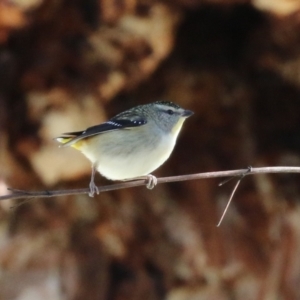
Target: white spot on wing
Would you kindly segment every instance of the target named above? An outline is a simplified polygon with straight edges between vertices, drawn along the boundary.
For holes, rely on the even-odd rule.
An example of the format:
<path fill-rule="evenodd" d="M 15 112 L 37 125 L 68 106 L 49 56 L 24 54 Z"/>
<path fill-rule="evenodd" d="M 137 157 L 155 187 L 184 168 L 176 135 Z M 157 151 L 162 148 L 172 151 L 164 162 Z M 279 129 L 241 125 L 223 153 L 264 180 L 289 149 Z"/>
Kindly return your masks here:
<path fill-rule="evenodd" d="M 118 123 L 112 121 L 108 121 L 107 124 L 110 124 L 117 127 L 120 127 L 123 126 Z"/>

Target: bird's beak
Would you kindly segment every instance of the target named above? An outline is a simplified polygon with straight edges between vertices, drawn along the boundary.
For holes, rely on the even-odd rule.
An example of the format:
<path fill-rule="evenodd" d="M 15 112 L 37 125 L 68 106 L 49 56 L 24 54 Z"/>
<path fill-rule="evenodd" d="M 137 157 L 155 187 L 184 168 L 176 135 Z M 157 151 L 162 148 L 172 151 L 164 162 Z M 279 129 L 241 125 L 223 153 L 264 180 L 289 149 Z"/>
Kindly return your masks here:
<path fill-rule="evenodd" d="M 182 116 L 187 118 L 188 117 L 189 117 L 194 114 L 194 112 L 190 110 L 185 110 L 182 112 Z"/>

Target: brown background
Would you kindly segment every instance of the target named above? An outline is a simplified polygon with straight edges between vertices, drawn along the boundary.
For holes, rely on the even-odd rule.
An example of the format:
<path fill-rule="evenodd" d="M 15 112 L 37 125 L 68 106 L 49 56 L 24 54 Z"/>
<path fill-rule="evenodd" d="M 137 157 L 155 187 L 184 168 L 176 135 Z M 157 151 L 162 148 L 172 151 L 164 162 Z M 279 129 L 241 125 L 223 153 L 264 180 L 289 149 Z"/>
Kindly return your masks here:
<path fill-rule="evenodd" d="M 249 166 L 299 166 L 300 134 L 300 4 L 296 1 L 181 0 L 173 1 L 119 0 L 45 0 L 9 1 L 1 0 L 0 5 L 0 193 L 5 195 L 7 187 L 31 190 L 59 189 L 88 187 L 91 166 L 81 154 L 72 149 L 59 149 L 52 139 L 62 132 L 80 130 L 103 121 L 117 113 L 132 106 L 160 99 L 171 100 L 196 113 L 187 120 L 171 158 L 154 174 L 165 176 L 245 168 Z M 142 187 L 106 193 L 93 198 L 84 195 L 32 200 L 20 205 L 21 201 L 1 201 L 0 206 L 0 299 L 62 299 L 155 300 L 300 299 L 300 236 L 299 175 L 255 175 L 244 179 L 220 228 L 216 226 L 234 184 L 230 183 L 220 188 L 216 179 L 192 181 L 159 185 L 152 192 Z M 103 185 L 109 183 L 98 175 L 97 182 Z"/>

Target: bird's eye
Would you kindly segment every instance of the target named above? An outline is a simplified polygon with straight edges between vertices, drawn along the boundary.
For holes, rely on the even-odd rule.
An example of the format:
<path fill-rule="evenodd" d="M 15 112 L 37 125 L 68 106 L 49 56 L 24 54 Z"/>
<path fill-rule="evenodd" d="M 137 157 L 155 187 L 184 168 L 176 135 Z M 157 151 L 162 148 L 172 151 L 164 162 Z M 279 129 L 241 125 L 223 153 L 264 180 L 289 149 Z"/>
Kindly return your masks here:
<path fill-rule="evenodd" d="M 170 109 L 168 111 L 167 109 L 167 113 L 170 115 L 173 115 L 174 113 L 174 111 Z"/>

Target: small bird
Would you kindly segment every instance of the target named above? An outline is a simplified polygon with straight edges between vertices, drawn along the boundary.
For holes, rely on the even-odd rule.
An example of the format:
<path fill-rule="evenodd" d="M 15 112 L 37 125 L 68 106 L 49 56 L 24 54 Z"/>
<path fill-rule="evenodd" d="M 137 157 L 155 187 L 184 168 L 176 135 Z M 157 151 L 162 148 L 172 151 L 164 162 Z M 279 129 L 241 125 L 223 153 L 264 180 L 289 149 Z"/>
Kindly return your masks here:
<path fill-rule="evenodd" d="M 95 192 L 99 195 L 99 191 L 94 182 L 95 172 L 96 170 L 105 177 L 111 180 L 126 180 L 147 179 L 147 188 L 152 189 L 157 183 L 157 178 L 150 173 L 163 164 L 169 157 L 173 150 L 178 135 L 186 118 L 192 115 L 192 111 L 183 109 L 178 105 L 168 101 L 157 101 L 157 102 L 136 106 L 117 115 L 106 122 L 95 126 L 90 127 L 83 131 L 65 133 L 55 139 L 62 144 L 61 147 L 70 146 L 82 152 L 92 162 L 92 170 L 89 196 L 93 197 Z"/>

